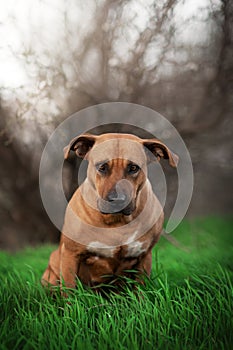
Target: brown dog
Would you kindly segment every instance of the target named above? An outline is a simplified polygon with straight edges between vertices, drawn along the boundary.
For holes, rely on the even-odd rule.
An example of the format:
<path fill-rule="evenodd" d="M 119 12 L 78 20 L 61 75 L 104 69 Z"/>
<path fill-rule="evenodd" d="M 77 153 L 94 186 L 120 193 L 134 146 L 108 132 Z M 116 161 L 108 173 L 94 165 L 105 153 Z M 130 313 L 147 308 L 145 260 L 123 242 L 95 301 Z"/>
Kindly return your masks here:
<path fill-rule="evenodd" d="M 162 229 L 164 217 L 162 207 L 153 192 L 147 176 L 147 163 L 162 158 L 168 159 L 171 166 L 176 167 L 179 158 L 169 150 L 163 143 L 156 139 L 142 139 L 136 136 L 128 134 L 104 134 L 97 136 L 87 134 L 76 137 L 64 150 L 65 159 L 67 159 L 71 150 L 76 152 L 77 156 L 89 160 L 86 180 L 75 192 L 67 207 L 59 248 L 51 254 L 48 266 L 43 275 L 42 280 L 43 285 L 57 285 L 75 288 L 77 278 L 85 285 L 95 287 L 102 283 L 113 283 L 117 276 L 130 276 L 129 270 L 139 271 L 136 279 L 140 280 L 140 274 L 145 272 L 149 276 L 151 271 L 152 259 L 152 249 L 158 240 Z"/>

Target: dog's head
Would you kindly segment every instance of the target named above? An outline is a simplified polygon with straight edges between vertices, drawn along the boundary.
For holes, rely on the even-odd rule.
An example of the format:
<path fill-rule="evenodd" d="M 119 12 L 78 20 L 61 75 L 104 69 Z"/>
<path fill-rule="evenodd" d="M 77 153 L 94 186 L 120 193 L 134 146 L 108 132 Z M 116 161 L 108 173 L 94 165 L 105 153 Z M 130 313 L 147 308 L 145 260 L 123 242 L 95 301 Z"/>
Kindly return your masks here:
<path fill-rule="evenodd" d="M 132 214 L 136 207 L 138 196 L 146 181 L 147 177 L 147 163 L 154 161 L 158 161 L 162 158 L 168 159 L 171 166 L 177 167 L 178 157 L 169 150 L 167 146 L 157 139 L 142 139 L 136 136 L 129 134 L 113 134 L 103 134 L 98 136 L 87 134 L 81 135 L 75 138 L 64 148 L 64 156 L 66 160 L 69 156 L 70 151 L 74 151 L 77 156 L 89 160 L 87 175 L 88 179 L 91 185 L 97 193 L 97 206 L 100 212 L 104 214 L 119 214 L 128 215 Z"/>

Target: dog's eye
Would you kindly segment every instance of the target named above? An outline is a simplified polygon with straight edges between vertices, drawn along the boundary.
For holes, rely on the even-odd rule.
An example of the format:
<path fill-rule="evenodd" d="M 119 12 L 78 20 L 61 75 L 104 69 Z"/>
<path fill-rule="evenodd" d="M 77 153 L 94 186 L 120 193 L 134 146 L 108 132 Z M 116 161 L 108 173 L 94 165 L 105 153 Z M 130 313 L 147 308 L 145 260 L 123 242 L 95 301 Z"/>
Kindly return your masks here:
<path fill-rule="evenodd" d="M 97 163 L 96 168 L 99 173 L 105 174 L 108 170 L 108 165 L 107 163 L 103 163 L 102 164 L 98 164 Z"/>
<path fill-rule="evenodd" d="M 134 164 L 129 164 L 127 167 L 127 173 L 130 174 L 137 174 L 135 173 L 139 172 L 140 168 L 138 165 Z"/>

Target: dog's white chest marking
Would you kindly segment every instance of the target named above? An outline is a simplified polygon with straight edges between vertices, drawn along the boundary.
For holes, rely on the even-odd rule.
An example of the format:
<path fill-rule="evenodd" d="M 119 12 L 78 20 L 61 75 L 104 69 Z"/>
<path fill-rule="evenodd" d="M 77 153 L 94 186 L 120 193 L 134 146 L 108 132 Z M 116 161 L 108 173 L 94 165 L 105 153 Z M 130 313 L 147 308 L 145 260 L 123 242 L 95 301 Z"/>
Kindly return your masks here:
<path fill-rule="evenodd" d="M 143 242 L 135 241 L 136 242 L 131 242 L 131 243 L 127 245 L 127 252 L 125 256 L 128 257 L 137 257 L 139 256 L 147 250 L 143 247 Z"/>
<path fill-rule="evenodd" d="M 124 243 L 122 247 L 124 246 L 126 250 L 125 251 L 124 257 L 129 258 L 133 258 L 138 257 L 142 254 L 147 251 L 147 246 L 146 242 L 142 242 L 138 240 L 137 239 L 138 231 L 136 230 Z M 115 246 L 111 246 L 103 243 L 99 241 L 93 241 L 88 244 L 87 249 L 90 252 L 97 256 L 101 256 L 107 258 L 114 257 L 114 253 L 116 252 L 117 247 Z"/>
<path fill-rule="evenodd" d="M 114 252 L 115 248 L 114 246 L 110 246 L 105 244 L 98 241 L 93 241 L 88 244 L 87 249 L 90 252 L 94 253 L 94 254 L 106 257 L 112 257 L 114 256 Z"/>
<path fill-rule="evenodd" d="M 144 246 L 144 242 L 142 242 L 135 240 L 137 236 L 138 232 L 137 229 L 128 239 L 125 243 L 126 243 L 127 248 L 127 252 L 125 256 L 128 257 L 137 257 L 139 256 L 146 251 L 146 250 Z"/>

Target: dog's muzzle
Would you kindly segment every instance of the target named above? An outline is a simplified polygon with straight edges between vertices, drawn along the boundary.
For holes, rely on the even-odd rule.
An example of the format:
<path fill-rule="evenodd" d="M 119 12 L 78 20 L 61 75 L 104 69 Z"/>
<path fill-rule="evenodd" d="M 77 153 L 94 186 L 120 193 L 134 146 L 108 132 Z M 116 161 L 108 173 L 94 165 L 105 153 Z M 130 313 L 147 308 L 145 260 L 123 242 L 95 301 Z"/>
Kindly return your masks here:
<path fill-rule="evenodd" d="M 104 200 L 100 198 L 97 203 L 99 211 L 103 214 L 116 214 L 131 215 L 131 213 L 135 210 L 135 206 L 132 200 L 128 205 L 127 202 L 126 202 L 119 200 L 117 200 L 109 202 Z"/>
<path fill-rule="evenodd" d="M 122 188 L 118 183 L 114 189 L 110 191 L 105 199 L 101 198 L 99 198 L 97 202 L 98 208 L 102 214 L 117 214 L 130 215 L 135 209 L 135 205 L 133 200 L 132 197 L 130 186 L 128 186 L 127 190 L 126 188 Z"/>

